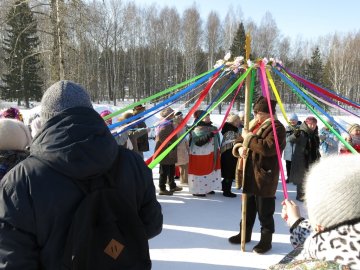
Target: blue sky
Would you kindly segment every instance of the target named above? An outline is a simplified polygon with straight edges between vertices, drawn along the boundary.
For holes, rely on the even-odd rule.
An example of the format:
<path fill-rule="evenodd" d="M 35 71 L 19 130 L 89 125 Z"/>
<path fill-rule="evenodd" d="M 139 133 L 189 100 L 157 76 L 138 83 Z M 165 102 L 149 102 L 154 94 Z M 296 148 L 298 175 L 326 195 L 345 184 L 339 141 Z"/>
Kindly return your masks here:
<path fill-rule="evenodd" d="M 184 9 L 192 6 L 195 3 L 202 17 L 205 20 L 210 11 L 217 11 L 221 19 L 223 19 L 231 6 L 236 11 L 240 7 L 245 19 L 250 18 L 258 24 L 260 24 L 262 18 L 267 11 L 272 14 L 282 34 L 289 36 L 293 39 L 300 35 L 306 39 L 310 39 L 336 32 L 343 33 L 351 32 L 360 30 L 360 0 L 345 0 L 343 1 L 333 0 L 258 0 L 165 0 L 133 0 L 136 4 L 147 5 L 154 3 L 161 7 L 166 5 L 170 7 L 176 7 L 181 14 Z"/>

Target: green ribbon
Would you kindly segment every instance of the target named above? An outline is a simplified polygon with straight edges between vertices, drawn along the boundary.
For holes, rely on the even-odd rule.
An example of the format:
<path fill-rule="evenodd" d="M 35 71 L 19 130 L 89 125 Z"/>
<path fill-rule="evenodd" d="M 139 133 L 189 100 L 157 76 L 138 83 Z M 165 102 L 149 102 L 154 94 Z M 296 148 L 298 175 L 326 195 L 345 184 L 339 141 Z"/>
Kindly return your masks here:
<path fill-rule="evenodd" d="M 104 117 L 103 116 L 104 122 L 105 121 L 110 118 L 114 117 L 136 106 L 150 101 L 156 98 L 160 97 L 169 93 L 188 84 L 189 84 L 210 73 L 214 71 L 216 69 L 212 69 L 195 77 L 176 85 L 171 87 L 151 96 L 134 103 L 131 104 L 123 108 L 108 115 Z"/>
<path fill-rule="evenodd" d="M 196 121 L 193 126 L 197 125 L 200 121 L 213 110 L 223 101 L 227 98 L 242 81 L 246 78 L 249 73 L 253 68 L 254 67 L 250 67 L 244 74 L 242 74 L 238 80 L 220 97 L 218 101 L 214 103 L 204 115 Z M 152 169 L 163 159 L 168 155 L 170 151 L 174 149 L 179 142 L 193 129 L 191 127 L 174 142 L 159 155 L 147 166 L 151 169 Z"/>
<path fill-rule="evenodd" d="M 314 113 L 323 123 L 326 127 L 330 129 L 330 131 L 353 153 L 354 154 L 359 154 L 340 134 L 316 112 L 310 104 L 294 89 L 289 85 L 291 89 L 306 106 L 306 107 Z M 306 94 L 303 88 L 299 86 L 299 84 L 293 80 L 293 79 L 289 74 L 285 73 L 285 75 L 299 90 L 303 91 L 303 93 L 311 99 L 312 99 L 315 104 L 319 105 L 319 104 L 315 99 Z"/>

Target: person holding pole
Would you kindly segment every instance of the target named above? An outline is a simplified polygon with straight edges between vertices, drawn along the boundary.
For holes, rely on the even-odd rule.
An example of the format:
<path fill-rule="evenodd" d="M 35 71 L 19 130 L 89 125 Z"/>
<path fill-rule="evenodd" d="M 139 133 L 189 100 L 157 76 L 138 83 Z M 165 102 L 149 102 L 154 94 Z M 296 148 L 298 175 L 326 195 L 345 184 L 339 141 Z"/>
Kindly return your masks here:
<path fill-rule="evenodd" d="M 255 222 L 256 215 L 258 215 L 261 227 L 261 237 L 260 241 L 253 249 L 254 252 L 262 254 L 268 251 L 272 248 L 272 235 L 275 230 L 274 220 L 273 216 L 275 211 L 275 195 L 279 177 L 279 167 L 276 150 L 274 132 L 271 122 L 271 118 L 266 97 L 260 96 L 254 104 L 253 109 L 255 117 L 249 124 L 249 128 L 248 132 L 244 131 L 242 135 L 235 143 L 233 149 L 234 156 L 242 159 L 243 167 L 238 169 L 238 178 L 242 180 L 243 194 L 246 194 L 246 203 L 247 207 L 246 216 L 246 225 L 245 242 L 250 242 L 253 226 Z M 281 122 L 275 119 L 275 127 L 281 151 L 285 148 L 286 142 L 286 131 Z M 241 231 L 240 233 L 228 239 L 231 244 L 241 244 Z M 270 99 L 272 112 L 275 112 L 276 101 Z"/>

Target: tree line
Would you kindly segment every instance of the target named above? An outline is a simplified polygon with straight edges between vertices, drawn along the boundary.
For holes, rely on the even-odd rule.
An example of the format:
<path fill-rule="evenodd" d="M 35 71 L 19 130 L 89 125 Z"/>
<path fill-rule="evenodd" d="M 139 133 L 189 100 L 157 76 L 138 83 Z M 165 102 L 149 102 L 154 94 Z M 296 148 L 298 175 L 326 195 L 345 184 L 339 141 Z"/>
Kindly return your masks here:
<path fill-rule="evenodd" d="M 225 18 L 221 19 L 216 11 L 211 12 L 203 20 L 195 4 L 180 14 L 176 8 L 167 6 L 159 8 L 156 4 L 145 6 L 139 6 L 132 2 L 117 0 L 68 0 L 2 0 L 0 4 L 0 59 L 0 84 L 1 98 L 7 100 L 16 100 L 28 107 L 31 101 L 40 99 L 43 91 L 54 82 L 60 79 L 68 79 L 82 84 L 88 89 L 94 102 L 107 101 L 115 105 L 118 100 L 130 99 L 138 100 L 191 78 L 212 68 L 215 62 L 231 50 L 234 56 L 244 55 L 245 33 L 251 33 L 251 59 L 271 57 L 280 59 L 291 71 L 326 87 L 357 102 L 360 98 L 360 31 L 349 33 L 335 33 L 320 37 L 315 41 L 300 37 L 294 40 L 282 34 L 270 12 L 266 12 L 258 26 L 252 19 L 244 16 L 239 6 L 237 10 L 230 8 Z M 298 101 L 285 84 L 277 79 L 276 84 L 285 103 L 297 103 Z"/>

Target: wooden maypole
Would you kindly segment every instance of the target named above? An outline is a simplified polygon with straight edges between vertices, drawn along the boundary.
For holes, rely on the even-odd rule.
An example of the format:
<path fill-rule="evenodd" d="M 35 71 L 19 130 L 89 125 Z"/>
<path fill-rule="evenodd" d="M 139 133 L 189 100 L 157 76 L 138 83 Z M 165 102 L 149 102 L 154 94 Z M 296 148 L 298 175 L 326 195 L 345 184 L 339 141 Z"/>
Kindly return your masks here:
<path fill-rule="evenodd" d="M 244 125 L 244 130 L 247 132 L 249 129 L 250 114 L 251 108 L 250 92 L 251 76 L 248 75 L 246 78 L 245 93 L 245 105 L 244 112 L 245 110 Z M 247 201 L 247 194 L 243 193 L 242 194 L 242 211 L 241 234 L 241 251 L 245 251 L 246 229 L 246 223 Z M 251 38 L 250 33 L 246 33 L 245 50 L 245 61 L 248 61 L 250 59 L 251 45 Z M 242 186 L 244 186 L 244 182 L 246 181 L 245 176 L 245 168 L 243 168 L 243 180 L 242 178 L 243 183 Z M 245 164 L 245 162 L 242 162 L 243 167 Z"/>

